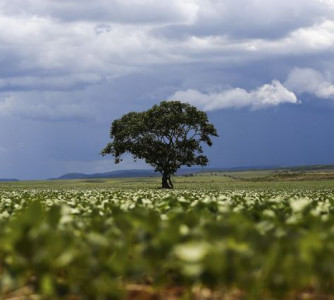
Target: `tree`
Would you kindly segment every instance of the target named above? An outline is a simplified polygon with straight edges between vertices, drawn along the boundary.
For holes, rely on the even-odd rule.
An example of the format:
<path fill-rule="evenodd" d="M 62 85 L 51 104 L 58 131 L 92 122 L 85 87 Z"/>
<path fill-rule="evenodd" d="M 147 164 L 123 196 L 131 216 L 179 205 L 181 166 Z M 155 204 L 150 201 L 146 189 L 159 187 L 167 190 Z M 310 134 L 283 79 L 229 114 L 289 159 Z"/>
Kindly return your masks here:
<path fill-rule="evenodd" d="M 189 167 L 193 165 L 197 165 L 204 166 L 208 164 L 208 158 L 203 153 L 202 142 L 212 147 L 212 142 L 210 136 L 214 136 L 218 137 L 217 131 L 212 124 L 208 122 L 208 118 L 206 113 L 198 110 L 189 104 L 178 101 L 162 101 L 159 105 L 155 105 L 149 110 L 142 112 L 131 112 L 112 122 L 110 133 L 110 138 L 113 140 L 100 152 L 103 156 L 109 154 L 115 157 L 115 164 L 122 161 L 121 156 L 125 153 L 131 153 L 135 159 L 144 159 L 146 163 L 152 165 L 156 171 L 162 173 L 162 188 L 173 188 L 171 177 L 181 166 L 185 165 Z"/>

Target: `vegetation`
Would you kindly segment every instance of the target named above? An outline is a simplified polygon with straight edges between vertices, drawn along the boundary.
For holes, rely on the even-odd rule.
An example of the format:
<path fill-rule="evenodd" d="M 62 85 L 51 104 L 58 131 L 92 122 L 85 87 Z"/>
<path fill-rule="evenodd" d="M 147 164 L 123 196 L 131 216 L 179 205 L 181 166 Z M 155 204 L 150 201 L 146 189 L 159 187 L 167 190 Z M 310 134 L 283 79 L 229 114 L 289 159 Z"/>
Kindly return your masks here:
<path fill-rule="evenodd" d="M 197 176 L 175 178 L 178 187 L 173 190 L 156 190 L 157 178 L 31 182 L 1 183 L 0 189 L 0 299 L 6 299 L 130 299 L 232 299 L 280 299 L 323 299 L 334 292 L 334 181 L 300 181 L 261 182 L 248 179 L 268 176 L 268 172 L 242 172 L 238 180 L 225 176 L 201 174 Z"/>
<path fill-rule="evenodd" d="M 132 154 L 135 159 L 144 159 L 146 163 L 152 165 L 156 171 L 162 173 L 162 188 L 174 188 L 170 177 L 183 165 L 189 166 L 196 165 L 206 166 L 208 162 L 207 157 L 203 155 L 202 143 L 212 146 L 211 136 L 218 136 L 215 128 L 208 120 L 206 113 L 198 110 L 193 106 L 177 101 L 163 101 L 159 105 L 155 105 L 147 111 L 139 113 L 135 112 L 131 112 L 116 120 L 111 124 L 110 136 L 113 141 L 106 146 L 102 151 L 102 155 L 110 154 L 115 157 L 115 163 L 120 163 L 122 154 L 127 152 Z"/>

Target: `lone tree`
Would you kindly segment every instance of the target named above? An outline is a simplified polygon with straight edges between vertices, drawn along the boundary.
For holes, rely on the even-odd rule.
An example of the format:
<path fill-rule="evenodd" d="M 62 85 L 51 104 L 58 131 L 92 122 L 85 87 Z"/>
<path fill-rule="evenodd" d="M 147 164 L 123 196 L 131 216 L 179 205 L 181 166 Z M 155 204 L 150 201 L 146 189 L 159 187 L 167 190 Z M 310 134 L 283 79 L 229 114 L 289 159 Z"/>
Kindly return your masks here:
<path fill-rule="evenodd" d="M 210 147 L 212 143 L 210 136 L 218 136 L 216 129 L 208 120 L 207 114 L 188 104 L 177 101 L 163 101 L 159 105 L 155 105 L 149 110 L 142 112 L 131 112 L 112 122 L 110 133 L 112 141 L 100 152 L 103 156 L 109 154 L 114 155 L 116 164 L 122 161 L 121 155 L 127 152 L 132 154 L 135 159 L 144 159 L 146 163 L 152 165 L 156 170 L 162 174 L 162 188 L 173 188 L 171 177 L 181 166 L 185 165 L 189 167 L 193 165 L 197 165 L 204 166 L 208 164 L 208 160 L 206 156 L 202 155 L 203 151 L 201 143 L 205 143 Z"/>

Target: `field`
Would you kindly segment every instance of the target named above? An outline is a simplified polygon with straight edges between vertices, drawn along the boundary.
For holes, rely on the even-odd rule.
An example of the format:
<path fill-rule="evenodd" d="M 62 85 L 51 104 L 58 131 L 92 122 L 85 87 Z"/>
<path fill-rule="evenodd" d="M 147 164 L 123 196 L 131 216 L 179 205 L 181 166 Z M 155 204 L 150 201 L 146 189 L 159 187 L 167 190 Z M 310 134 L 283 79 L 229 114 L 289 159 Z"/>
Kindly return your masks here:
<path fill-rule="evenodd" d="M 147 178 L 18 182 L 0 184 L 0 299 L 11 299 L 201 299 L 333 299 L 334 289 L 334 182 L 331 178 L 331 172 L 290 173 L 258 172 L 215 173 L 175 178 L 175 190 L 159 190 L 160 178 Z"/>

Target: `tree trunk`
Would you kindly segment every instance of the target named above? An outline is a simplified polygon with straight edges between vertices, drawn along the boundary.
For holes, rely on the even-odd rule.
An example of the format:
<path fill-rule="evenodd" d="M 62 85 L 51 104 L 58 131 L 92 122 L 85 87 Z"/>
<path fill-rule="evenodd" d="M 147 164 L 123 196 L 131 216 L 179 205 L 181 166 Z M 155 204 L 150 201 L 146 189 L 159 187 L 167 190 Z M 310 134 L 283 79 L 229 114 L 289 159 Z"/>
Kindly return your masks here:
<path fill-rule="evenodd" d="M 168 183 L 171 189 L 173 189 L 173 184 L 171 178 L 171 177 L 169 174 L 167 179 L 168 181 Z"/>
<path fill-rule="evenodd" d="M 165 189 L 172 189 L 173 187 L 173 185 L 170 178 L 170 175 L 166 173 L 162 173 L 162 188 Z"/>

